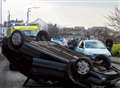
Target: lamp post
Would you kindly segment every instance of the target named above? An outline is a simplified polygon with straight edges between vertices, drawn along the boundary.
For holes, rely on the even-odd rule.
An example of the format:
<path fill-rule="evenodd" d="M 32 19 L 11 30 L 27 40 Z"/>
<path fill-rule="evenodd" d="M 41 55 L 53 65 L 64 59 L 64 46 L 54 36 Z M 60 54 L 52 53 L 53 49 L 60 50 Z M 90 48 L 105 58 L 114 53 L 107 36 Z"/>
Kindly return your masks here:
<path fill-rule="evenodd" d="M 2 13 L 3 9 L 3 2 L 6 2 L 6 0 L 0 0 L 0 22 L 1 26 L 0 24 L 0 29 L 4 37 L 4 33 L 3 24 L 2 20 L 3 21 L 2 19 L 3 15 Z"/>
<path fill-rule="evenodd" d="M 0 19 L 1 29 L 2 27 L 2 0 L 0 0 Z"/>
<path fill-rule="evenodd" d="M 3 4 L 2 0 L 0 0 L 0 34 L 3 34 L 2 37 L 4 36 L 4 33 L 2 21 L 2 4 Z M 1 36 L 0 35 L 0 37 L 1 37 Z"/>
<path fill-rule="evenodd" d="M 31 7 L 27 9 L 27 18 L 26 23 L 28 26 L 30 15 L 31 9 L 36 9 L 41 7 Z"/>

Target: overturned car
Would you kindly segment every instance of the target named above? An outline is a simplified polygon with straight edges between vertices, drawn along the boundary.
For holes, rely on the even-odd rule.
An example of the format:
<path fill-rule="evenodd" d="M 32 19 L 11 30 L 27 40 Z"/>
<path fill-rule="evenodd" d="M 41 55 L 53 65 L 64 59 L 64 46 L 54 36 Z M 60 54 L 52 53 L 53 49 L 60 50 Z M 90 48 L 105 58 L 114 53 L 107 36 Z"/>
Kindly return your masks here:
<path fill-rule="evenodd" d="M 13 64 L 17 69 L 19 71 L 23 74 L 29 78 L 34 80 L 38 82 L 42 82 L 51 81 L 53 85 L 57 83 L 58 84 L 62 85 L 63 87 L 76 88 L 94 88 L 103 86 L 101 87 L 105 88 L 112 88 L 116 87 L 120 76 L 119 70 L 111 65 L 110 61 L 109 61 L 105 59 L 110 59 L 104 56 L 102 59 L 100 55 L 96 61 L 94 61 L 90 60 L 90 58 L 82 54 L 72 51 L 69 49 L 53 42 L 49 41 L 50 40 L 48 37 L 47 33 L 41 33 L 46 35 L 45 36 L 40 34 L 40 31 L 37 35 L 37 37 L 29 36 L 24 33 L 24 32 L 16 30 L 17 31 L 14 31 L 10 37 L 6 38 L 4 38 L 2 48 L 2 53 L 4 54 L 11 64 Z M 42 40 L 47 40 L 45 41 Z"/>

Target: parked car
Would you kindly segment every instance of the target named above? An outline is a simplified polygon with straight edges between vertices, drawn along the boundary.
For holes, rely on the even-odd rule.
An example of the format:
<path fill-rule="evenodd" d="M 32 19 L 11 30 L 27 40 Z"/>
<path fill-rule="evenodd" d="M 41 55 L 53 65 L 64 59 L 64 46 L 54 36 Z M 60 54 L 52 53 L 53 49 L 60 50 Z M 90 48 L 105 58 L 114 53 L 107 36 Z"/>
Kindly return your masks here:
<path fill-rule="evenodd" d="M 98 55 L 105 55 L 109 57 L 111 56 L 111 54 L 104 44 L 100 41 L 98 40 L 81 40 L 77 46 L 76 45 L 75 51 L 82 53 L 93 58 L 93 59 Z"/>
<path fill-rule="evenodd" d="M 56 36 L 52 38 L 51 37 L 51 41 L 61 45 L 63 46 L 67 46 L 67 42 L 65 38 L 61 36 Z"/>
<path fill-rule="evenodd" d="M 107 63 L 110 65 L 106 67 L 101 63 L 94 62 L 84 55 L 71 50 L 65 47 L 53 42 L 49 41 L 45 41 L 30 39 L 32 38 L 27 36 L 22 32 L 17 30 L 15 31 L 14 31 L 10 37 L 6 38 L 4 38 L 2 48 L 2 52 L 3 54 L 9 61 L 11 63 L 23 74 L 29 78 L 27 79 L 32 79 L 38 82 L 39 83 L 43 82 L 46 83 L 46 81 L 51 81 L 53 85 L 57 83 L 56 82 L 61 84 L 63 86 L 69 88 L 94 88 L 102 86 L 104 86 L 104 88 L 114 88 L 117 84 L 120 77 L 120 73 L 118 69 L 111 65 L 111 63 Z M 100 66 L 105 69 L 104 70 L 98 67 Z M 108 58 L 103 57 L 106 59 Z"/>

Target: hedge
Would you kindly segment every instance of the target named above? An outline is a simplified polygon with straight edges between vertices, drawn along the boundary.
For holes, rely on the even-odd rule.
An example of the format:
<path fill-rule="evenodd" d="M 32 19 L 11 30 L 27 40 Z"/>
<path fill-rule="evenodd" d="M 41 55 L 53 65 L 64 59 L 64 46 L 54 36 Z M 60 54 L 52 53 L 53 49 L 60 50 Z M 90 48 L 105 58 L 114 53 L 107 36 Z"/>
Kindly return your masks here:
<path fill-rule="evenodd" d="M 119 42 L 115 43 L 114 42 L 112 49 L 112 55 L 115 56 L 120 56 L 120 42 L 118 43 Z"/>

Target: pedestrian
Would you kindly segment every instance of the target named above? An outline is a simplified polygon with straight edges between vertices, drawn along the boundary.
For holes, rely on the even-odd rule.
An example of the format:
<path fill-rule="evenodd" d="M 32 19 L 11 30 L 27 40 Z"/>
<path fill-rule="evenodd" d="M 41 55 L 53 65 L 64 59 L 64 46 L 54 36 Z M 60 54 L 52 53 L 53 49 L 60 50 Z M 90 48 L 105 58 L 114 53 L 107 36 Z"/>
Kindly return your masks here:
<path fill-rule="evenodd" d="M 106 46 L 108 50 L 112 53 L 113 40 L 111 39 L 106 39 Z"/>
<path fill-rule="evenodd" d="M 68 40 L 68 45 L 69 49 L 74 50 L 76 47 L 78 43 L 78 39 L 73 39 L 69 41 Z"/>

